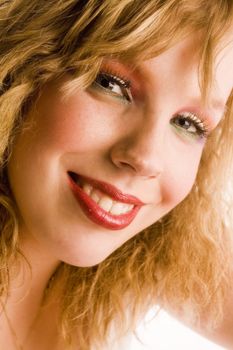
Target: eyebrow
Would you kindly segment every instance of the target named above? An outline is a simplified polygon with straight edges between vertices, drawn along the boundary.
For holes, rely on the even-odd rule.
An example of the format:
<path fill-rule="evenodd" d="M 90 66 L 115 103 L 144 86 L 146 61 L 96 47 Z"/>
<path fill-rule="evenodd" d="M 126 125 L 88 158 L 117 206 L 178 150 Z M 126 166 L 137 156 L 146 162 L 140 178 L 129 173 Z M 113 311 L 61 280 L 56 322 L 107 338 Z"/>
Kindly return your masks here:
<path fill-rule="evenodd" d="M 227 108 L 226 104 L 223 99 L 216 97 L 212 97 L 214 98 L 210 98 L 209 104 L 209 108 L 206 109 L 218 111 L 218 114 L 220 111 L 222 115 L 223 114 L 226 112 Z M 139 74 L 139 76 L 144 76 L 148 73 L 145 67 L 136 67 L 135 71 L 134 72 Z M 191 99 L 193 100 L 193 102 L 198 105 L 202 105 L 202 102 L 200 97 L 195 97 Z"/>
<path fill-rule="evenodd" d="M 194 107 L 194 111 L 196 108 L 196 112 L 200 115 L 204 115 L 202 116 L 208 121 L 210 126 L 214 128 L 219 122 L 222 118 L 227 110 L 227 106 L 226 105 L 222 99 L 217 97 L 213 97 L 209 102 L 209 105 L 203 105 L 201 98 L 202 97 L 193 97 L 189 99 L 191 103 L 190 108 Z"/>
<path fill-rule="evenodd" d="M 227 108 L 226 103 L 220 98 L 214 97 L 210 99 L 209 104 L 207 104 L 206 108 L 212 110 L 214 110 L 219 112 L 224 113 Z M 193 97 L 192 100 L 194 104 L 200 105 L 202 104 L 201 97 Z"/>
<path fill-rule="evenodd" d="M 126 75 L 130 74 L 131 78 L 136 76 L 137 77 L 141 77 L 147 74 L 147 69 L 144 67 L 132 64 L 132 63 L 133 62 L 129 63 L 118 59 L 106 58 L 102 62 L 111 65 L 111 64 L 117 67 L 121 67 L 126 73 Z M 218 122 L 219 118 L 219 111 L 221 113 L 221 117 L 224 115 L 228 108 L 227 108 L 226 104 L 223 100 L 223 99 L 216 97 L 212 97 L 210 101 L 209 107 L 204 108 L 204 112 L 206 110 L 207 114 L 209 118 L 207 119 L 213 119 L 214 122 Z M 191 99 L 194 105 L 202 106 L 202 102 L 200 97 L 194 97 Z M 214 118 L 212 112 L 213 110 L 217 112 L 218 112 L 218 115 Z"/>
<path fill-rule="evenodd" d="M 211 101 L 211 106 L 216 110 L 220 110 L 221 112 L 225 112 L 227 108 L 226 103 L 224 103 L 224 101 L 222 99 L 214 98 Z"/>

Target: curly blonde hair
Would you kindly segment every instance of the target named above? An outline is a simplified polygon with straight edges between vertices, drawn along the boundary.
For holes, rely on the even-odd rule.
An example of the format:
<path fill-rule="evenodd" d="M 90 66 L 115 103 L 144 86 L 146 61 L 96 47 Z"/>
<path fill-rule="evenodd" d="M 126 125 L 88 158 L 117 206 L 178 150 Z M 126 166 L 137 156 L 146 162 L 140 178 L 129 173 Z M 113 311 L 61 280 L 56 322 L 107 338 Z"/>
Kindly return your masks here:
<path fill-rule="evenodd" d="M 201 33 L 202 39 L 200 46 L 200 83 L 204 100 L 207 96 L 213 77 L 215 57 L 220 39 L 229 30 L 233 17 L 233 4 L 231 0 L 101 0 L 39 0 L 0 0 L 0 233 L 0 277 L 1 295 L 7 294 L 9 287 L 9 261 L 19 257 L 17 207 L 12 196 L 7 179 L 7 165 L 15 135 L 21 131 L 25 124 L 25 116 L 37 97 L 44 84 L 71 71 L 73 75 L 72 81 L 63 86 L 64 96 L 69 96 L 77 90 L 89 86 L 94 79 L 104 57 L 109 56 L 131 62 L 138 62 L 158 55 L 191 33 Z M 60 314 L 61 333 L 67 343 L 67 348 L 72 347 L 72 339 L 77 336 L 81 350 L 88 350 L 99 346 L 101 350 L 113 323 L 117 322 L 116 337 L 121 336 L 134 329 L 139 318 L 143 316 L 150 306 L 158 303 L 163 307 L 190 317 L 193 324 L 197 324 L 205 310 L 205 323 L 210 329 L 220 324 L 223 313 L 223 301 L 227 291 L 232 253 L 232 199 L 226 196 L 233 173 L 233 131 L 231 126 L 233 115 L 233 94 L 230 95 L 224 117 L 207 141 L 196 180 L 191 192 L 175 209 L 153 225 L 129 240 L 114 252 L 104 261 L 96 266 L 83 268 L 61 263 L 54 275 L 45 296 L 49 298 L 62 280 L 63 285 Z"/>

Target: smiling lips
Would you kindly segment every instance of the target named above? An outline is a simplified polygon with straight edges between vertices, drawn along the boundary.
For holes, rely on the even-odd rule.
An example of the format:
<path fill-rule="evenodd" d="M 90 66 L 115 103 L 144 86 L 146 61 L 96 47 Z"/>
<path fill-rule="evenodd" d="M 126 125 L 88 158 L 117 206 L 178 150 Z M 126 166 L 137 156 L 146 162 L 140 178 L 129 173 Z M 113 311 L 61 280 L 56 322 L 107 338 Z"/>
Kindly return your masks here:
<path fill-rule="evenodd" d="M 89 178 L 81 176 L 73 172 L 68 173 L 69 184 L 74 195 L 86 216 L 95 223 L 108 229 L 117 230 L 122 229 L 129 225 L 135 217 L 140 209 L 145 204 L 133 195 L 124 194 L 112 185 Z"/>

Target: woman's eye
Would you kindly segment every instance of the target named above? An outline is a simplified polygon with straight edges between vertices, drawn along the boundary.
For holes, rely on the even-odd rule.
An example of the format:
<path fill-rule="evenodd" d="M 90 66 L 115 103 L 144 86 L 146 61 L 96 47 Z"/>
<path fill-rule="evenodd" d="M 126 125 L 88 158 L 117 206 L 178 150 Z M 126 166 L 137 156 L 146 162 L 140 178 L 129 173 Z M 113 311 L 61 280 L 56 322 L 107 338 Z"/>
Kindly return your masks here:
<path fill-rule="evenodd" d="M 99 89 L 105 93 L 112 95 L 114 97 L 122 99 L 128 102 L 132 102 L 132 97 L 130 89 L 130 81 L 124 79 L 118 76 L 102 72 L 103 73 L 100 72 L 97 76 L 92 86 L 95 88 Z"/>
<path fill-rule="evenodd" d="M 203 138 L 207 138 L 209 131 L 208 127 L 205 123 L 204 121 L 203 121 L 194 114 L 193 113 L 185 112 L 186 113 L 178 114 L 170 120 L 175 126 L 177 128 L 181 130 L 182 131 L 186 132 L 192 136 L 195 137 Z"/>

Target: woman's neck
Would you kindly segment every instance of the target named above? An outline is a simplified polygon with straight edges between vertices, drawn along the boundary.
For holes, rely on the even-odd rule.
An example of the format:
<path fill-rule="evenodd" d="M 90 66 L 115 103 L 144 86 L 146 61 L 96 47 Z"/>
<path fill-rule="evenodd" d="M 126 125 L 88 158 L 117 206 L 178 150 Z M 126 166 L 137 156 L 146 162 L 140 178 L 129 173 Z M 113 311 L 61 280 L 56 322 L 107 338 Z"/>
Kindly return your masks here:
<path fill-rule="evenodd" d="M 11 264 L 9 268 L 10 272 L 10 280 L 9 293 L 7 298 L 2 298 L 2 305 L 6 305 L 2 309 L 0 320 L 0 327 L 2 330 L 0 333 L 0 344 L 9 344 L 9 349 L 18 349 L 14 343 L 22 344 L 24 349 L 31 348 L 26 344 L 31 344 L 32 339 L 37 338 L 35 331 L 42 337 L 44 337 L 43 327 L 48 327 L 49 314 L 55 315 L 58 311 L 55 295 L 53 295 L 53 300 L 42 307 L 43 297 L 51 277 L 59 266 L 60 262 L 52 257 L 49 253 L 49 250 L 42 249 L 37 241 L 32 236 L 21 235 L 19 247 L 22 254 L 17 261 Z M 56 333 L 55 321 L 54 324 L 50 326 L 51 332 L 50 337 Z M 38 338 L 38 342 L 42 341 Z M 45 329 L 46 333 L 49 330 Z"/>

